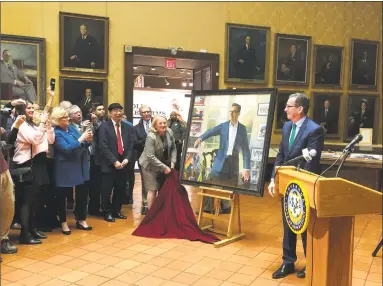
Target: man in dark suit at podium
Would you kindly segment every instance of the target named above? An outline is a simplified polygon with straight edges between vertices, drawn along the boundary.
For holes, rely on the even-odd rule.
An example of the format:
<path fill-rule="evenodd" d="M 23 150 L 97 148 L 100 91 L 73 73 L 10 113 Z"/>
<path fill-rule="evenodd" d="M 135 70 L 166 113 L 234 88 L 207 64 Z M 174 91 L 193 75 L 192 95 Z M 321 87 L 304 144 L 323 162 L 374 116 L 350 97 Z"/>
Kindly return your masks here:
<path fill-rule="evenodd" d="M 320 161 L 321 153 L 324 147 L 324 131 L 322 127 L 310 119 L 306 115 L 309 108 L 309 99 L 304 93 L 296 93 L 289 96 L 285 109 L 289 121 L 284 124 L 282 131 L 282 139 L 280 143 L 279 152 L 276 158 L 274 166 L 280 166 L 287 161 L 302 155 L 302 150 L 306 148 L 309 150 L 315 149 L 317 154 L 311 161 L 304 164 L 302 168 L 313 173 L 319 174 L 321 170 L 320 165 Z M 283 212 L 283 199 L 282 206 L 283 228 L 284 232 L 283 237 L 283 263 L 281 267 L 273 273 L 272 277 L 275 279 L 283 278 L 296 271 L 294 264 L 297 259 L 296 250 L 297 235 L 290 230 Z M 274 188 L 275 186 L 274 181 L 275 167 L 271 177 L 272 178 L 268 188 L 269 193 L 273 198 L 275 195 Z M 306 254 L 306 247 L 307 231 L 302 234 L 302 240 L 305 256 Z M 306 267 L 297 273 L 298 278 L 305 278 L 306 272 Z M 296 166 L 299 162 L 291 164 L 287 164 L 284 166 L 292 165 Z"/>

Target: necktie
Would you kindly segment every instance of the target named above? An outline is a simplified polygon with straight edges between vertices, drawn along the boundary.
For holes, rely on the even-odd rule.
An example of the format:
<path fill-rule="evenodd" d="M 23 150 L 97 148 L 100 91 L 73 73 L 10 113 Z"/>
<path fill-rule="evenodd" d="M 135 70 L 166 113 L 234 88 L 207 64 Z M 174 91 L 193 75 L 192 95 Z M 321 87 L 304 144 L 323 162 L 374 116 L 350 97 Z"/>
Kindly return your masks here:
<path fill-rule="evenodd" d="M 292 126 L 292 129 L 290 135 L 289 144 L 289 148 L 290 150 L 294 142 L 296 130 L 296 125 L 295 122 Z"/>
<path fill-rule="evenodd" d="M 150 129 L 149 125 L 149 121 L 146 121 L 145 124 L 146 124 L 146 128 L 144 129 L 146 129 L 146 133 L 150 132 L 149 131 L 149 127 Z"/>
<path fill-rule="evenodd" d="M 89 100 L 89 98 L 87 98 L 84 104 L 84 108 L 86 106 Z"/>
<path fill-rule="evenodd" d="M 120 129 L 119 131 L 120 124 L 117 123 L 116 125 L 117 139 L 117 144 L 118 152 L 120 155 L 124 155 L 123 154 L 122 139 L 121 138 Z"/>
<path fill-rule="evenodd" d="M 328 109 L 325 109 L 325 118 L 327 118 Z"/>
<path fill-rule="evenodd" d="M 9 64 L 7 64 L 9 70 L 12 71 L 11 65 Z"/>

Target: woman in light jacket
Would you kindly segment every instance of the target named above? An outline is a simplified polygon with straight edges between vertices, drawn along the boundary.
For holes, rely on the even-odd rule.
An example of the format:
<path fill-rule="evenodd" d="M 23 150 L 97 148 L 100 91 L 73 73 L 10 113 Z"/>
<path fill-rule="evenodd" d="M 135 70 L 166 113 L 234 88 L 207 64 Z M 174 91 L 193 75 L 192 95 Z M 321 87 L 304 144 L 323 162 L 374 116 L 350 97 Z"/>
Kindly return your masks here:
<path fill-rule="evenodd" d="M 52 120 L 56 126 L 54 131 L 56 138 L 54 146 L 55 150 L 54 162 L 56 189 L 57 210 L 62 228 L 62 233 L 69 236 L 71 232 L 66 221 L 66 207 L 65 203 L 68 190 L 76 186 L 75 195 L 76 204 L 74 212 L 77 221 L 76 226 L 78 229 L 90 231 L 93 227 L 88 226 L 86 220 L 87 205 L 88 203 L 89 174 L 88 153 L 87 149 L 90 145 L 92 139 L 92 135 L 91 131 L 86 131 L 81 135 L 70 123 L 68 111 L 61 107 L 55 107 L 52 112 Z"/>
<path fill-rule="evenodd" d="M 157 193 L 164 178 L 164 174 L 169 174 L 176 164 L 177 152 L 173 133 L 167 126 L 167 117 L 156 115 L 152 121 L 152 126 L 147 136 L 144 150 L 139 159 L 139 162 L 142 168 L 142 179 L 144 186 L 148 192 L 147 197 L 148 205 L 148 209 L 150 209 L 154 202 Z"/>
<path fill-rule="evenodd" d="M 55 135 L 52 127 L 49 122 L 49 115 L 46 111 L 40 115 L 40 122 L 38 126 L 33 122 L 34 110 L 33 102 L 27 102 L 23 105 L 26 121 L 20 125 L 15 144 L 15 150 L 12 163 L 14 169 L 32 166 L 33 182 L 31 183 L 25 182 L 16 184 L 16 189 L 23 201 L 20 209 L 21 231 L 19 240 L 21 244 L 40 244 L 43 242 L 39 239 L 44 239 L 48 236 L 37 230 L 35 217 L 36 213 L 37 198 L 43 186 L 49 184 L 49 178 L 46 166 L 46 155 L 48 151 L 48 145 L 54 143 L 55 139 Z"/>

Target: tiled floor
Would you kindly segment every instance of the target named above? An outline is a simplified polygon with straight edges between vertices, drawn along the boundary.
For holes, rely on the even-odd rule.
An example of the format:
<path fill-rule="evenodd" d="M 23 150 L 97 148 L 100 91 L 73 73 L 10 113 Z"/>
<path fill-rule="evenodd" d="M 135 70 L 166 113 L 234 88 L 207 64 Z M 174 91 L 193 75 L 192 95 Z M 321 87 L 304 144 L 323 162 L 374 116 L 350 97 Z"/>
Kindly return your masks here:
<path fill-rule="evenodd" d="M 224 286 L 237 285 L 258 285 L 262 286 L 275 285 L 305 285 L 305 280 L 299 279 L 294 275 L 278 281 L 270 279 L 272 272 L 279 267 L 281 260 L 281 238 L 282 233 L 280 204 L 265 194 L 265 198 L 241 197 L 241 209 L 242 225 L 246 235 L 245 239 L 216 250 L 212 245 L 182 240 L 171 240 L 147 239 L 130 235 L 140 220 L 140 215 L 133 210 L 140 205 L 140 182 L 136 182 L 134 209 L 130 206 L 124 206 L 124 213 L 129 216 L 129 220 L 120 220 L 115 223 L 108 223 L 99 218 L 90 217 L 88 221 L 95 229 L 89 232 L 72 229 L 72 235 L 64 236 L 58 230 L 48 234 L 49 238 L 40 246 L 19 246 L 19 254 L 3 256 L 3 262 L 1 266 L 1 285 L 13 286 L 24 285 L 63 286 L 72 285 L 95 286 L 99 285 L 106 286 L 134 285 L 147 286 L 163 285 L 167 286 L 188 285 Z M 382 227 L 382 217 L 373 215 L 356 217 L 354 262 L 353 267 L 353 285 L 382 285 L 382 251 L 373 259 L 371 253 L 380 239 Z M 193 208 L 197 209 L 199 196 L 196 195 L 196 190 L 188 189 Z M 300 245 L 299 250 L 298 270 L 304 266 L 303 251 Z M 17 232 L 12 231 L 12 239 L 16 238 Z M 69 224 L 74 228 L 73 217 Z"/>

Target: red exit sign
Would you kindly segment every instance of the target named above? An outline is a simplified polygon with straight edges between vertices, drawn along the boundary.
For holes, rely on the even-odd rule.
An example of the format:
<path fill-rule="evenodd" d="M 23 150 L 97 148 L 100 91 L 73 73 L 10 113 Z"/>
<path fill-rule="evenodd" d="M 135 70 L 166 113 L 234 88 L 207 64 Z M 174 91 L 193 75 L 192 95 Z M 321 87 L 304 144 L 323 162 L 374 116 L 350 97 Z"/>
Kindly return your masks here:
<path fill-rule="evenodd" d="M 176 59 L 172 59 L 168 58 L 166 59 L 165 60 L 165 68 L 170 69 L 176 69 Z"/>

